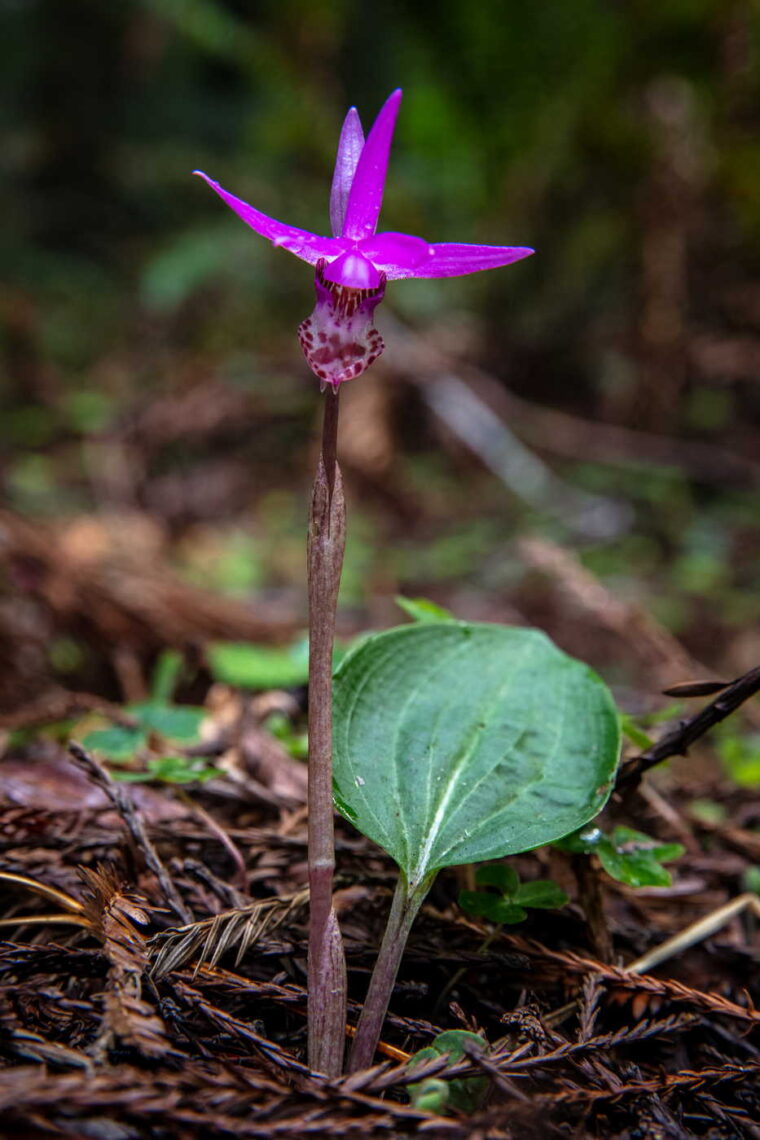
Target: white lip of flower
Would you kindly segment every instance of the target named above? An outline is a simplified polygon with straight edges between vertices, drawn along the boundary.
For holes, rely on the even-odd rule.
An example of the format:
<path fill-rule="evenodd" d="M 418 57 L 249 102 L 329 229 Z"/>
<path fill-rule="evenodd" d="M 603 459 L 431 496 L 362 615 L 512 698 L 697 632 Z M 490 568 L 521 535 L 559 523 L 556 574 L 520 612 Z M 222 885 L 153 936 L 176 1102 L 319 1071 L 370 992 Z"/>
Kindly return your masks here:
<path fill-rule="evenodd" d="M 384 296 L 386 279 L 381 274 L 378 288 L 356 289 L 325 279 L 325 262 L 319 261 L 315 281 L 317 301 L 313 314 L 299 325 L 298 334 L 301 347 L 312 370 L 319 379 L 322 392 L 328 383 L 337 391 L 340 384 L 358 376 L 383 352 L 384 342 L 374 323 L 374 311 Z"/>

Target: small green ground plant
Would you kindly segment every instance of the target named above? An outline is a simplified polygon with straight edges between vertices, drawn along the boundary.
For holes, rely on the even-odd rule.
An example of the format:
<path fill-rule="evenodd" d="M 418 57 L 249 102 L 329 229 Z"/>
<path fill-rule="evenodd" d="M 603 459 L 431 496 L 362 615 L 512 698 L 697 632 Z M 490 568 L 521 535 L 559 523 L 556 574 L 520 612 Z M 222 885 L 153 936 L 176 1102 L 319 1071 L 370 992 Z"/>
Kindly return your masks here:
<path fill-rule="evenodd" d="M 411 1103 L 421 1110 L 443 1115 L 449 1108 L 470 1114 L 479 1106 L 488 1088 L 488 1080 L 485 1076 L 444 1081 L 434 1075 L 408 1086 Z M 488 1044 L 477 1034 L 464 1030 L 449 1030 L 437 1035 L 430 1045 L 416 1052 L 410 1060 L 409 1066 L 412 1070 L 427 1062 L 446 1057 L 446 1069 L 469 1056 L 486 1054 Z"/>
<path fill-rule="evenodd" d="M 91 730 L 82 737 L 82 744 L 87 748 L 96 750 L 110 761 L 112 778 L 118 781 L 137 783 L 155 781 L 177 784 L 204 782 L 218 775 L 219 771 L 208 763 L 206 758 L 188 755 L 185 750 L 199 742 L 201 726 L 207 714 L 204 709 L 174 703 L 172 699 L 183 665 L 182 657 L 174 651 L 168 651 L 160 656 L 154 671 L 149 700 L 125 706 L 124 711 L 125 722 Z"/>
<path fill-rule="evenodd" d="M 662 864 L 682 857 L 685 848 L 679 843 L 662 843 L 636 830 L 623 826 L 618 826 L 608 833 L 593 825 L 567 836 L 554 845 L 572 854 L 596 855 L 605 871 L 614 879 L 634 888 L 653 886 L 660 887 L 671 886 L 672 875 Z"/>
<path fill-rule="evenodd" d="M 550 880 L 538 880 L 522 883 L 515 869 L 506 864 L 497 863 L 480 866 L 475 873 L 475 883 L 486 890 L 464 890 L 460 892 L 458 901 L 461 908 L 468 914 L 498 924 L 515 924 L 523 922 L 528 916 L 528 909 L 557 909 L 568 903 L 568 897 L 559 885 Z"/>

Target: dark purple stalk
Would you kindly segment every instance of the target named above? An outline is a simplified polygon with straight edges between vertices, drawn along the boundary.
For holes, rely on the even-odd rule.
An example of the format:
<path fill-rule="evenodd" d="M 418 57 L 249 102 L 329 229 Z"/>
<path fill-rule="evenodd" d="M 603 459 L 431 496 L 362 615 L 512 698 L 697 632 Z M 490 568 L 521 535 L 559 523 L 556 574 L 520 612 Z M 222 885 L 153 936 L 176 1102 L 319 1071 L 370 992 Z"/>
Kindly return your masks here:
<path fill-rule="evenodd" d="M 348 1071 L 354 1072 L 368 1067 L 372 1064 L 401 960 L 412 925 L 432 883 L 433 875 L 410 891 L 404 877 L 400 872 L 385 932 L 358 1024 L 356 1034 L 349 1058 Z"/>
<path fill-rule="evenodd" d="M 311 1069 L 334 1078 L 342 1074 L 346 1015 L 346 970 L 342 939 L 332 902 L 334 866 L 334 827 L 332 781 L 332 661 L 336 610 L 345 543 L 345 506 L 341 475 L 336 456 L 339 396 L 328 388 L 325 398 L 322 445 L 312 496 L 307 547 L 309 611 L 309 710 L 308 799 L 309 821 L 308 853 L 310 902 L 308 970 L 308 1058 Z"/>

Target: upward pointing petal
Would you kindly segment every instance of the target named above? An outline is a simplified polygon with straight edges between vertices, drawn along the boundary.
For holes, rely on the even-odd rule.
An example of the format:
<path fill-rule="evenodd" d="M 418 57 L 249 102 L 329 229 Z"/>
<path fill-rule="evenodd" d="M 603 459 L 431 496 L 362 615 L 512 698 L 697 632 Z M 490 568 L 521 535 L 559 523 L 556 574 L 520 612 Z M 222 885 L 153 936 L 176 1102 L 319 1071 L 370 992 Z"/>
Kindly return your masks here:
<path fill-rule="evenodd" d="M 277 246 L 284 248 L 309 264 L 314 265 L 322 258 L 333 259 L 345 250 L 345 244 L 333 238 L 323 237 L 282 223 L 264 214 L 228 192 L 201 171 L 195 171 L 226 203 L 247 225 Z"/>
<path fill-rule="evenodd" d="M 364 144 L 364 135 L 357 109 L 353 107 L 348 111 L 342 128 L 338 146 L 330 196 L 330 216 L 333 235 L 339 237 L 343 229 L 348 201 L 352 183 Z"/>
<path fill-rule="evenodd" d="M 354 241 L 359 241 L 375 233 L 381 207 L 387 170 L 390 147 L 402 93 L 400 89 L 393 92 L 381 109 L 367 137 L 356 168 L 349 197 L 341 236 Z"/>
<path fill-rule="evenodd" d="M 417 278 L 439 278 L 465 275 L 484 270 L 501 267 L 534 254 L 533 248 L 523 247 L 508 247 L 454 243 L 439 243 L 428 246 L 429 258 L 415 267 L 411 275 Z"/>

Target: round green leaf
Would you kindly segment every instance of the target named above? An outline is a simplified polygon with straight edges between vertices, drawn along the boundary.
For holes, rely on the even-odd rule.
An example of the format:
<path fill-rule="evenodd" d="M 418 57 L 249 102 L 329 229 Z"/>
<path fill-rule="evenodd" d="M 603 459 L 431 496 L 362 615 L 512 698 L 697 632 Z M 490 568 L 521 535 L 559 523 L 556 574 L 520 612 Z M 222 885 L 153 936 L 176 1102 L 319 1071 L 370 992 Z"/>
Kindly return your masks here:
<path fill-rule="evenodd" d="M 619 721 L 612 698 L 601 680 L 587 667 L 564 654 L 539 631 L 483 624 L 432 622 L 398 628 L 366 640 L 345 658 L 334 679 L 334 766 L 336 803 L 341 811 L 397 861 L 413 890 L 441 867 L 500 858 L 546 844 L 582 826 L 600 810 L 609 794 L 619 751 Z"/>

